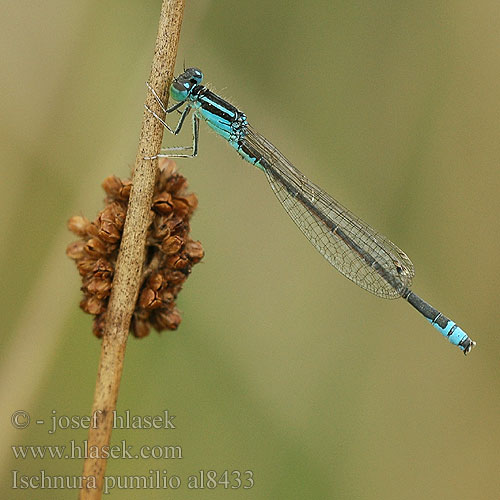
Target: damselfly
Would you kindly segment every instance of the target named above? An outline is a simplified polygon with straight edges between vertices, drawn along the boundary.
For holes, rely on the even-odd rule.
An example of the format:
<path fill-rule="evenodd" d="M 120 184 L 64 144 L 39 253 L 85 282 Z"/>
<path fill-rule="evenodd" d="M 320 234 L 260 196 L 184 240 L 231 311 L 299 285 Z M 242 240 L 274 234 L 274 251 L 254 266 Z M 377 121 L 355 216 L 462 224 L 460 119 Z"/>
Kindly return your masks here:
<path fill-rule="evenodd" d="M 199 119 L 203 120 L 218 134 L 225 139 L 244 159 L 264 172 L 274 192 L 289 215 L 311 243 L 333 266 L 359 286 L 382 298 L 404 298 L 428 320 L 441 334 L 467 354 L 476 345 L 460 327 L 410 290 L 415 267 L 406 254 L 388 239 L 377 232 L 304 176 L 278 149 L 249 125 L 245 114 L 201 84 L 204 75 L 198 68 L 188 68 L 174 80 L 170 87 L 170 95 L 176 104 L 167 109 L 155 91 L 147 84 L 164 112 L 168 114 L 185 106 L 175 129 L 171 128 L 157 113 L 147 108 L 171 133 L 178 134 L 188 115 L 192 110 L 193 146 L 168 149 L 173 152 L 152 157 L 195 157 L 198 151 Z M 182 149 L 191 153 L 179 153 Z"/>

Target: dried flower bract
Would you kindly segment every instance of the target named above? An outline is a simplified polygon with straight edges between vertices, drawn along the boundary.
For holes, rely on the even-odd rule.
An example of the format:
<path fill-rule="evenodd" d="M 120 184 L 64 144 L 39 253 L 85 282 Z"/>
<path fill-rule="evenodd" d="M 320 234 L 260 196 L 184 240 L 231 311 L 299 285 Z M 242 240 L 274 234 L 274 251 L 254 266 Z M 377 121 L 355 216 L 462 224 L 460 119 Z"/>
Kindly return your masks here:
<path fill-rule="evenodd" d="M 187 192 L 187 181 L 176 169 L 174 161 L 162 158 L 159 167 L 159 173 L 152 202 L 152 222 L 148 230 L 146 249 L 146 257 L 138 299 L 131 323 L 131 333 L 137 337 L 148 336 L 151 326 L 158 331 L 176 329 L 182 320 L 176 306 L 175 301 L 193 266 L 203 258 L 204 252 L 200 242 L 192 240 L 189 235 L 189 220 L 198 203 L 196 195 Z M 101 184 L 107 195 L 104 208 L 92 223 L 83 216 L 74 216 L 68 222 L 68 229 L 81 238 L 67 246 L 67 255 L 74 260 L 82 279 L 84 296 L 79 306 L 86 312 L 94 315 L 93 333 L 99 338 L 104 334 L 105 314 L 111 290 L 113 277 L 131 189 L 131 181 L 110 176 Z"/>

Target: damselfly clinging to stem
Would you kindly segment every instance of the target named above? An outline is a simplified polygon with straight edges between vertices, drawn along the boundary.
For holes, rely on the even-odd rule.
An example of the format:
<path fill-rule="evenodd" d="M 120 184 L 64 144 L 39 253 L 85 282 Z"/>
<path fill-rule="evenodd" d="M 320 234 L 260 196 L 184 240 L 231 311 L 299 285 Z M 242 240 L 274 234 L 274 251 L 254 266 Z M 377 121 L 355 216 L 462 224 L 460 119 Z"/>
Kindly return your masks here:
<path fill-rule="evenodd" d="M 410 290 L 412 279 L 414 275 L 414 267 L 407 255 L 388 239 L 377 232 L 304 176 L 279 150 L 250 126 L 244 113 L 202 85 L 203 74 L 198 68 L 188 68 L 174 80 L 170 87 L 170 95 L 176 104 L 167 109 L 152 87 L 147 85 L 166 114 L 179 110 L 181 116 L 175 129 L 170 128 L 166 122 L 153 111 L 147 108 L 171 133 L 178 134 L 188 115 L 192 110 L 193 146 L 179 148 L 168 148 L 175 153 L 160 154 L 154 157 L 195 157 L 198 151 L 199 119 L 203 121 L 228 142 L 244 159 L 264 172 L 274 192 L 287 212 L 307 238 L 326 259 L 343 274 L 361 287 L 382 298 L 404 298 L 428 320 L 438 331 L 466 354 L 476 345 L 460 327 Z M 191 153 L 180 153 L 181 149 Z"/>

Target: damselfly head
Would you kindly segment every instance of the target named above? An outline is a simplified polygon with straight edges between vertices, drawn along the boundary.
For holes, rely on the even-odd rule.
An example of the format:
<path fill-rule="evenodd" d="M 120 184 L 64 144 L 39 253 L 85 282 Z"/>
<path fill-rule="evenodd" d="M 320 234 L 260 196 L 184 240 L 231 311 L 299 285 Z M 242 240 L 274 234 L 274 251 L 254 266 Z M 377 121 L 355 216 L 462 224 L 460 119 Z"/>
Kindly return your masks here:
<path fill-rule="evenodd" d="M 182 74 L 175 78 L 170 88 L 170 93 L 172 98 L 177 101 L 181 102 L 187 99 L 190 93 L 195 86 L 200 84 L 203 78 L 203 73 L 199 69 L 195 68 L 187 68 Z"/>

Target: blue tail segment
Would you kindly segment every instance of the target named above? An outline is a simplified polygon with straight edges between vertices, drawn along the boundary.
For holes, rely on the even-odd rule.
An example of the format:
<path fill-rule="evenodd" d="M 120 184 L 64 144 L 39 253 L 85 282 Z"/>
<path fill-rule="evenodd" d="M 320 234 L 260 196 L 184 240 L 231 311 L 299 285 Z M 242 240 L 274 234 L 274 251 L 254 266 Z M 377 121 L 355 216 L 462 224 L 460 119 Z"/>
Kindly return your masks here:
<path fill-rule="evenodd" d="M 445 328 L 442 327 L 437 323 L 428 318 L 427 318 L 430 323 L 445 337 L 449 340 L 449 342 L 457 346 L 467 354 L 472 348 L 475 344 L 461 328 L 455 323 L 451 320 L 449 320 Z M 466 353 L 465 351 L 468 346 L 470 346 L 468 351 Z"/>
<path fill-rule="evenodd" d="M 458 347 L 467 355 L 476 344 L 458 325 L 433 307 L 410 290 L 406 289 L 402 295 L 405 299 L 427 319 L 449 342 Z"/>

